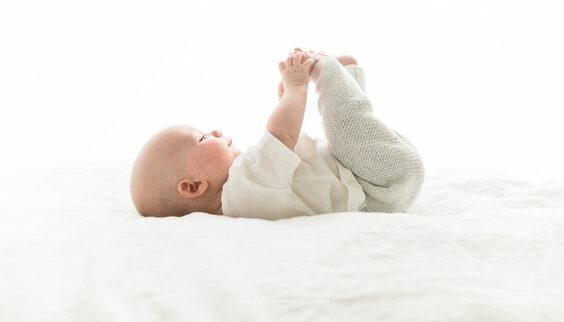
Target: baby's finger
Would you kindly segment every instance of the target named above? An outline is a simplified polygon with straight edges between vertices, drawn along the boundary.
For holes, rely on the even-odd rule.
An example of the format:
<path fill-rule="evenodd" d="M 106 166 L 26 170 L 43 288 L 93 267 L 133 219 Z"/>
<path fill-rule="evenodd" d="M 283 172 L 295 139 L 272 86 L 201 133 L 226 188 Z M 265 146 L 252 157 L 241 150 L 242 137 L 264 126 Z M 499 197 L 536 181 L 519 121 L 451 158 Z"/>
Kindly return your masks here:
<path fill-rule="evenodd" d="M 308 57 L 310 57 L 316 60 L 317 62 L 321 57 L 319 53 L 314 51 L 315 50 L 308 50 Z"/>
<path fill-rule="evenodd" d="M 286 63 L 282 61 L 280 61 L 279 64 L 279 70 L 282 75 L 286 67 Z"/>
<path fill-rule="evenodd" d="M 293 66 L 300 66 L 301 53 L 298 53 L 294 55 L 293 60 Z"/>
<path fill-rule="evenodd" d="M 295 55 L 291 54 L 287 57 L 286 63 L 286 67 L 292 67 L 293 65 L 293 60 Z"/>
<path fill-rule="evenodd" d="M 313 68 L 314 64 L 315 66 L 316 60 L 313 58 L 309 58 L 304 62 L 303 66 L 308 70 L 308 74 L 310 73 Z"/>

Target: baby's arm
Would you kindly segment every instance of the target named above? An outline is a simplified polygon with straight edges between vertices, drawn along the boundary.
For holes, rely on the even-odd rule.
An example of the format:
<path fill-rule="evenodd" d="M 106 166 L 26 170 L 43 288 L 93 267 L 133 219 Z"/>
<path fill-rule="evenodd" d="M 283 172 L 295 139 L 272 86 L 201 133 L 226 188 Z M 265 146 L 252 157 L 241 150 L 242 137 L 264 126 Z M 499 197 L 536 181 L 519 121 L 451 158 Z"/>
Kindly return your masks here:
<path fill-rule="evenodd" d="M 311 68 L 315 61 L 312 57 L 302 62 L 305 55 L 303 52 L 296 51 L 289 55 L 285 64 L 280 62 L 280 68 L 283 78 L 283 83 L 284 91 L 278 105 L 272 113 L 267 124 L 267 130 L 285 145 L 292 150 L 296 144 L 300 133 L 304 115 L 307 98 L 309 76 Z"/>

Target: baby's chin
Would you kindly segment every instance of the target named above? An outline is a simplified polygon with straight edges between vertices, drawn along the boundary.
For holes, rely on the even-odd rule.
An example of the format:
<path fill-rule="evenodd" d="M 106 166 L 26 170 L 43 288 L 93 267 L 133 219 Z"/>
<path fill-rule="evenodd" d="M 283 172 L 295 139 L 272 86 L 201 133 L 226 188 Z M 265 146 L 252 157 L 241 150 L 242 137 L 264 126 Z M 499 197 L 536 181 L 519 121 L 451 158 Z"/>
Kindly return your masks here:
<path fill-rule="evenodd" d="M 237 148 L 232 146 L 228 148 L 231 149 L 232 153 L 233 153 L 234 157 L 235 158 L 241 154 L 242 152 Z"/>

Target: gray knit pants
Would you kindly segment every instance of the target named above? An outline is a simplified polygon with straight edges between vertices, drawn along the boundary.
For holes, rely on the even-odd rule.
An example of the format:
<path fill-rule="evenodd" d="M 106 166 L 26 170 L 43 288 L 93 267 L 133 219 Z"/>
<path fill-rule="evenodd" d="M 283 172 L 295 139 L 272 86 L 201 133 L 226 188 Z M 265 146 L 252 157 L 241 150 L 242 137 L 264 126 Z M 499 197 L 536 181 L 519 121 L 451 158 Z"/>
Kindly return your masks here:
<path fill-rule="evenodd" d="M 345 167 L 351 170 L 362 187 L 366 195 L 365 207 L 360 211 L 379 212 L 405 212 L 412 204 L 418 195 L 422 187 L 424 179 L 424 166 L 418 151 L 407 138 L 389 128 L 373 115 L 372 106 L 365 94 L 366 90 L 365 78 L 362 68 L 358 66 L 347 66 L 345 67 L 357 82 L 364 95 L 358 95 L 338 107 L 322 109 L 320 95 L 319 107 L 329 148 L 334 157 Z"/>

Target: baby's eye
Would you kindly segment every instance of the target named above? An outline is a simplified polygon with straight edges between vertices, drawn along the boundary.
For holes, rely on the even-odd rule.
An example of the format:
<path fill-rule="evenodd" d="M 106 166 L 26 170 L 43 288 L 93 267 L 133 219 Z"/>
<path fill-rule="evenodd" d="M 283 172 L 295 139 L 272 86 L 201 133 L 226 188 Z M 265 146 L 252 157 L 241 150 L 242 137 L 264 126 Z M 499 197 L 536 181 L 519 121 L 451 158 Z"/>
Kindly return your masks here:
<path fill-rule="evenodd" d="M 202 136 L 199 140 L 198 142 L 200 142 L 204 140 L 206 136 L 205 134 L 203 135 Z"/>

